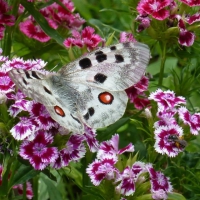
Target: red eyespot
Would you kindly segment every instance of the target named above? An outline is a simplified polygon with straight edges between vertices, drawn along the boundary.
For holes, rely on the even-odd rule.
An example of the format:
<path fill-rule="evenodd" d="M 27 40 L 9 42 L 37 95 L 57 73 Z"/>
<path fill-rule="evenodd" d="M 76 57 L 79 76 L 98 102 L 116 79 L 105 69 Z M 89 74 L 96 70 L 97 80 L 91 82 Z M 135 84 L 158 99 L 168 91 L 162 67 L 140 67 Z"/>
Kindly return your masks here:
<path fill-rule="evenodd" d="M 57 114 L 63 117 L 65 116 L 65 111 L 64 113 L 63 109 L 58 106 L 54 106 L 54 109 L 56 113 Z"/>
<path fill-rule="evenodd" d="M 98 96 L 100 102 L 104 104 L 112 104 L 112 103 L 114 99 L 114 97 L 111 93 L 107 92 L 102 92 L 104 93 L 100 93 Z"/>

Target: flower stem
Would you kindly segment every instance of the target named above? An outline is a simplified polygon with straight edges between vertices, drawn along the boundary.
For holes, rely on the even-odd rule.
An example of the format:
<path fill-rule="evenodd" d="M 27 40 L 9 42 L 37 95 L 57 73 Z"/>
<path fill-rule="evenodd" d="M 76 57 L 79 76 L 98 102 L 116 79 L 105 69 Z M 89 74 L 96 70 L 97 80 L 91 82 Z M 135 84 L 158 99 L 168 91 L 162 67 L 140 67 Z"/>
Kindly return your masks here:
<path fill-rule="evenodd" d="M 164 73 L 164 69 L 166 58 L 166 43 L 161 43 L 161 45 L 160 45 L 162 49 L 162 53 L 161 62 L 160 69 L 159 80 L 158 85 L 161 86 L 162 86 L 162 84 Z"/>

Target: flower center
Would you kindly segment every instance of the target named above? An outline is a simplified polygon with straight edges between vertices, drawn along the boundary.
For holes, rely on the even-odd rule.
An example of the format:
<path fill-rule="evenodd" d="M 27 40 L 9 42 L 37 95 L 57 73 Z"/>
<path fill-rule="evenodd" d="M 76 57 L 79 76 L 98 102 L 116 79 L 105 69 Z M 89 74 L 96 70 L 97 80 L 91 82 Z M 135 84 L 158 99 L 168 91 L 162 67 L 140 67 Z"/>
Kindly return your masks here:
<path fill-rule="evenodd" d="M 199 123 L 198 122 L 198 120 L 196 116 L 195 115 L 191 115 L 190 117 L 190 121 L 195 124 Z"/>

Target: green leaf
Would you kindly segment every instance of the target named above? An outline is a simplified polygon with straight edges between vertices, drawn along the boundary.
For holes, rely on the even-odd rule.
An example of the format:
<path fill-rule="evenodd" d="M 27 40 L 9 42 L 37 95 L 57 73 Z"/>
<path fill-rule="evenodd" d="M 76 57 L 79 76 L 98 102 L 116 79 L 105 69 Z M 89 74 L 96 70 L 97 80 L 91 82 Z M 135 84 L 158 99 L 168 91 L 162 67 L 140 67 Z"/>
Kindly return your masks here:
<path fill-rule="evenodd" d="M 186 200 L 186 198 L 182 195 L 178 193 L 173 193 L 175 192 L 172 193 L 168 193 L 168 200 Z"/>
<path fill-rule="evenodd" d="M 34 170 L 31 166 L 27 166 L 22 164 L 21 165 L 19 168 L 16 172 L 14 176 L 14 180 L 13 180 L 12 185 L 9 186 L 11 187 L 15 185 L 20 184 L 21 184 L 29 180 L 34 177 L 40 173 L 40 171 Z"/>
<path fill-rule="evenodd" d="M 100 133 L 96 136 L 99 138 L 100 136 L 101 140 L 104 140 L 108 138 L 113 134 L 122 126 L 127 123 L 130 119 L 129 117 L 125 117 L 127 118 L 122 118 L 120 119 L 115 123 L 105 128 L 99 129 L 98 128 L 97 133 Z"/>
<path fill-rule="evenodd" d="M 106 43 L 106 47 L 107 46 L 112 44 L 115 33 L 114 31 L 107 39 Z"/>
<path fill-rule="evenodd" d="M 116 32 L 120 33 L 122 31 L 109 25 L 103 23 L 99 20 L 95 19 L 91 19 L 87 21 L 89 22 L 89 23 L 97 27 L 98 27 L 99 31 L 101 28 L 108 28 Z"/>
<path fill-rule="evenodd" d="M 9 119 L 9 115 L 7 110 L 9 109 L 7 108 L 6 104 L 2 103 L 4 104 L 0 104 L 0 121 L 3 121 L 1 122 L 7 123 Z"/>
<path fill-rule="evenodd" d="M 47 191 L 49 195 L 49 199 L 52 200 L 61 200 L 63 199 L 61 194 L 55 185 L 56 183 L 51 180 L 46 176 L 42 173 L 41 172 L 41 176 L 40 176 L 42 181 L 44 182 L 47 187 Z"/>
<path fill-rule="evenodd" d="M 152 200 L 152 194 L 146 194 L 135 198 L 135 200 Z"/>

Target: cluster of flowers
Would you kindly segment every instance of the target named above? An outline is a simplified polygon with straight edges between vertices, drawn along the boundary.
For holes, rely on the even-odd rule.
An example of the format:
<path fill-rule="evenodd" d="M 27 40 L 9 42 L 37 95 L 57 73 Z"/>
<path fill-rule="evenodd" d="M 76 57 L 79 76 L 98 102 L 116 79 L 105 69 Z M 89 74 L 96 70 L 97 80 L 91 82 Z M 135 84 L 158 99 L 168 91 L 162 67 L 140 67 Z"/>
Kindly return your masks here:
<path fill-rule="evenodd" d="M 131 143 L 122 149 L 118 149 L 119 139 L 119 135 L 115 133 L 109 141 L 105 141 L 101 143 L 99 148 L 97 152 L 97 156 L 96 160 L 89 165 L 87 169 L 87 172 L 93 184 L 97 186 L 105 179 L 112 180 L 116 187 L 117 192 L 124 196 L 129 196 L 134 194 L 137 189 L 136 187 L 137 183 L 141 184 L 147 182 L 150 178 L 152 198 L 155 199 L 167 199 L 167 193 L 172 191 L 172 187 L 170 183 L 168 178 L 162 173 L 154 170 L 151 164 L 146 164 L 142 162 L 136 162 L 131 166 L 127 166 L 124 170 L 120 172 L 116 166 L 118 162 L 120 162 L 119 156 L 125 152 L 134 152 L 134 147 Z"/>
<path fill-rule="evenodd" d="M 182 9 L 181 14 L 179 8 L 182 6 L 178 4 L 182 3 L 186 5 L 182 5 L 184 6 L 194 7 L 200 5 L 200 1 L 192 0 L 180 0 L 176 2 L 175 0 L 140 0 L 140 1 L 137 7 L 137 12 L 138 10 L 139 14 L 136 19 L 140 24 L 139 23 L 138 32 L 142 31 L 150 26 L 152 18 L 158 20 L 162 20 L 169 19 L 165 22 L 171 27 L 175 27 L 174 26 L 175 23 L 179 30 L 179 37 L 178 42 L 182 45 L 186 46 L 190 46 L 194 44 L 195 35 L 192 31 L 187 31 L 191 28 L 189 26 L 195 23 L 200 21 L 200 14 L 198 10 L 198 12 L 194 14 L 188 13 L 186 9 Z M 192 9 L 191 12 L 193 12 Z"/>
<path fill-rule="evenodd" d="M 32 186 L 30 182 L 27 182 L 26 185 L 26 198 L 28 199 L 32 199 L 33 197 L 33 193 Z M 17 191 L 19 195 L 23 195 L 23 185 L 21 184 L 17 184 L 19 185 L 15 185 L 11 188 L 13 188 L 13 190 Z M 0 165 L 0 187 L 2 184 L 2 179 L 3 171 L 3 167 L 4 166 Z M 10 173 L 9 176 L 11 175 Z"/>
<path fill-rule="evenodd" d="M 156 141 L 154 146 L 156 151 L 162 154 L 166 154 L 171 157 L 177 156 L 179 152 L 183 151 L 187 143 L 183 138 L 183 129 L 178 123 L 177 117 L 182 120 L 185 125 L 189 125 L 190 131 L 193 135 L 197 135 L 200 130 L 200 113 L 190 114 L 186 107 L 180 105 L 186 104 L 185 98 L 180 96 L 176 97 L 174 91 L 163 91 L 160 89 L 152 93 L 148 98 L 157 102 L 158 108 L 157 116 L 160 120 L 154 123 L 155 133 L 155 139 Z"/>
<path fill-rule="evenodd" d="M 35 60 L 33 61 L 29 60 L 25 61 L 20 58 L 15 58 L 12 60 L 8 60 L 5 56 L 0 56 L 0 58 L 3 63 L 0 69 L 0 89 L 2 101 L 11 100 L 14 102 L 9 108 L 9 112 L 12 117 L 16 117 L 23 111 L 28 112 L 30 116 L 19 117 L 19 121 L 10 131 L 13 137 L 17 140 L 23 140 L 21 145 L 19 154 L 25 159 L 27 159 L 35 169 L 42 170 L 50 164 L 55 168 L 60 168 L 68 165 L 70 161 L 76 161 L 84 157 L 86 150 L 83 143 L 85 140 L 91 151 L 94 152 L 98 149 L 98 143 L 95 137 L 95 133 L 89 128 L 85 126 L 85 134 L 81 135 L 77 134 L 71 135 L 63 148 L 59 152 L 58 147 L 50 147 L 53 141 L 54 136 L 58 132 L 66 134 L 67 132 L 60 127 L 50 116 L 45 107 L 41 104 L 34 101 L 27 100 L 25 95 L 19 90 L 15 94 L 15 85 L 7 74 L 13 68 L 17 69 L 22 68 L 28 70 L 34 70 L 43 73 L 50 73 L 43 69 L 47 63 L 41 60 Z M 141 102 L 135 105 L 140 109 L 147 105 L 138 99 L 137 95 L 142 95 L 144 90 L 147 88 L 148 82 L 144 76 L 141 81 L 134 86 L 127 90 L 127 92 L 132 102 Z"/>
<path fill-rule="evenodd" d="M 41 69 L 47 64 L 40 60 L 36 60 L 32 61 L 29 60 L 25 61 L 22 59 L 17 58 L 12 60 L 7 60 L 5 57 L 1 56 L 1 60 L 5 60 L 0 69 L 1 76 L 0 79 L 0 83 L 1 99 L 14 101 L 14 103 L 9 108 L 9 112 L 12 117 L 16 117 L 20 112 L 24 111 L 29 113 L 29 116 L 23 117 L 19 117 L 20 120 L 10 131 L 13 137 L 17 140 L 24 140 L 20 146 L 20 156 L 28 160 L 34 168 L 38 170 L 42 170 L 51 163 L 54 168 L 60 168 L 68 165 L 70 161 L 76 161 L 84 157 L 86 150 L 83 142 L 86 141 L 91 151 L 95 152 L 98 146 L 98 142 L 95 138 L 96 134 L 89 128 L 85 126 L 85 134 L 81 135 L 77 134 L 71 135 L 69 139 L 61 150 L 59 152 L 58 147 L 51 147 L 55 134 L 58 132 L 65 134 L 68 133 L 66 130 L 62 130 L 60 126 L 51 118 L 45 107 L 41 104 L 34 101 L 27 100 L 25 95 L 19 90 L 15 93 L 15 86 L 11 80 L 8 75 L 8 71 L 14 68 L 22 68 L 27 70 L 30 69 L 45 73 L 49 73 Z"/>
<path fill-rule="evenodd" d="M 54 3 L 41 9 L 40 8 L 40 12 L 44 17 L 47 21 L 50 27 L 57 30 L 69 30 L 72 32 L 72 36 L 64 40 L 63 45 L 67 47 L 74 46 L 82 47 L 85 46 L 90 50 L 93 49 L 103 40 L 98 34 L 94 34 L 95 30 L 91 27 L 85 27 L 80 33 L 78 30 L 85 21 L 86 20 L 82 19 L 78 13 L 73 13 L 75 9 L 73 3 L 69 0 L 61 0 L 61 4 Z M 27 37 L 32 38 L 41 42 L 47 42 L 52 38 L 45 33 L 32 16 L 28 16 L 24 21 L 19 23 L 19 30 L 27 36 Z M 15 22 L 15 17 L 7 13 L 10 9 L 6 1 L 0 0 L 0 14 L 1 18 L 0 25 L 0 39 L 2 39 L 4 34 L 5 25 L 13 26 Z M 24 7 L 20 4 L 18 12 L 19 16 L 24 12 Z"/>
<path fill-rule="evenodd" d="M 44 70 L 46 63 L 41 60 L 29 60 L 25 61 L 20 58 L 15 58 L 11 60 L 4 56 L 0 56 L 0 59 L 3 64 L 0 69 L 0 89 L 2 101 L 10 100 L 15 102 L 10 106 L 8 111 L 12 117 L 16 117 L 23 111 L 28 112 L 30 116 L 23 117 L 19 117 L 19 121 L 10 131 L 13 137 L 17 140 L 23 140 L 23 141 L 20 147 L 20 156 L 28 160 L 35 169 L 42 170 L 50 164 L 55 168 L 60 168 L 68 165 L 70 161 L 76 161 L 84 157 L 86 150 L 84 144 L 85 140 L 91 151 L 95 153 L 98 148 L 98 143 L 95 137 L 94 131 L 87 127 L 85 127 L 85 134 L 81 135 L 78 133 L 70 136 L 66 144 L 62 145 L 63 148 L 59 151 L 60 147 L 52 147 L 54 137 L 57 132 L 65 134 L 68 132 L 62 129 L 50 116 L 45 107 L 41 104 L 34 101 L 27 100 L 25 95 L 19 90 L 15 94 L 15 85 L 7 74 L 13 68 L 17 69 L 34 70 L 46 74 L 51 73 Z M 144 93 L 148 86 L 148 79 L 144 76 L 140 82 L 126 90 L 127 94 L 132 102 L 134 103 L 136 108 L 141 109 L 147 106 L 150 102 L 146 97 Z M 124 42 L 135 41 L 132 35 L 124 32 L 121 35 L 120 41 Z"/>
<path fill-rule="evenodd" d="M 13 26 L 15 22 L 15 17 L 12 15 L 7 14 L 11 9 L 8 5 L 6 1 L 2 0 L 0 0 L 0 41 L 4 36 L 5 26 Z"/>

